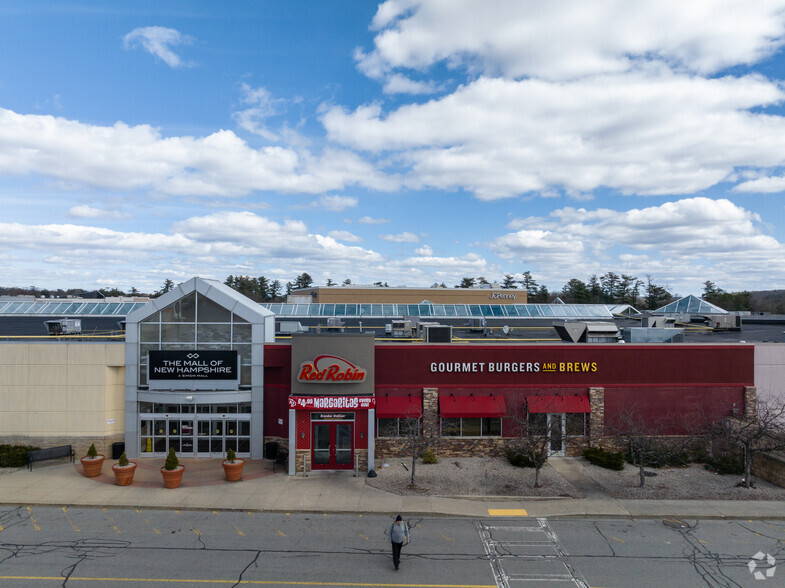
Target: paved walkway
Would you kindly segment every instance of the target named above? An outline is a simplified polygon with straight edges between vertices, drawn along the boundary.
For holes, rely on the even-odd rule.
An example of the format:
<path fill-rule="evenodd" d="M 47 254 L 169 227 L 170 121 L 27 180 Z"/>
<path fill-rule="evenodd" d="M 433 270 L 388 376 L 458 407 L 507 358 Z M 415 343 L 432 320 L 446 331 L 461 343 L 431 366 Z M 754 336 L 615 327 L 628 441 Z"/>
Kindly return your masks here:
<path fill-rule="evenodd" d="M 105 473 L 97 478 L 84 478 L 79 464 L 51 462 L 36 465 L 31 473 L 25 468 L 0 476 L 0 502 L 6 505 L 33 505 L 230 510 L 294 512 L 393 514 L 400 513 L 423 516 L 461 516 L 483 518 L 490 516 L 656 518 L 678 518 L 785 519 L 785 501 L 716 501 L 618 500 L 602 495 L 580 478 L 580 471 L 569 465 L 562 469 L 573 484 L 587 490 L 585 499 L 512 497 L 504 499 L 486 497 L 400 496 L 366 485 L 364 476 L 354 478 L 351 472 L 314 472 L 308 477 L 290 476 L 282 472 L 273 473 L 270 460 L 247 460 L 242 481 L 234 483 L 224 482 L 220 459 L 183 459 L 186 470 L 182 487 L 164 490 L 159 470 L 164 460 L 142 459 L 132 486 L 120 487 L 114 485 L 109 462 L 104 465 Z"/>

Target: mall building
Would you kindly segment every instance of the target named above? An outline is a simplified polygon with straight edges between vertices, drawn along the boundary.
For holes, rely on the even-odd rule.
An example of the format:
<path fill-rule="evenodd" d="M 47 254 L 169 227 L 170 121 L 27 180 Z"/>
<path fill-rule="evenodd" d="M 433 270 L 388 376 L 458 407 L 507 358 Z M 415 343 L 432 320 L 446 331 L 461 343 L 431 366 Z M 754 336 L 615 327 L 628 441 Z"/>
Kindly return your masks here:
<path fill-rule="evenodd" d="M 162 457 L 173 447 L 180 457 L 221 457 L 231 448 L 241 457 L 263 458 L 273 442 L 288 450 L 290 475 L 303 470 L 373 469 L 378 459 L 405 455 L 408 428 L 418 422 L 440 456 L 499 455 L 522 433 L 521 421 L 547 427 L 551 454 L 566 455 L 603 442 L 612 422 L 632 413 L 660 435 L 687 434 L 699 421 L 743 414 L 755 408 L 757 375 L 769 382 L 783 381 L 782 342 L 768 348 L 761 366 L 753 343 L 600 344 L 552 342 L 528 343 L 482 340 L 433 344 L 411 341 L 379 341 L 373 332 L 308 332 L 275 341 L 275 313 L 217 281 L 195 277 L 149 303 L 135 305 L 125 317 L 124 338 L 94 342 L 55 337 L 47 341 L 25 339 L 0 341 L 0 442 L 53 446 L 70 442 L 82 456 L 91 442 L 106 455 L 121 442 L 129 458 Z"/>

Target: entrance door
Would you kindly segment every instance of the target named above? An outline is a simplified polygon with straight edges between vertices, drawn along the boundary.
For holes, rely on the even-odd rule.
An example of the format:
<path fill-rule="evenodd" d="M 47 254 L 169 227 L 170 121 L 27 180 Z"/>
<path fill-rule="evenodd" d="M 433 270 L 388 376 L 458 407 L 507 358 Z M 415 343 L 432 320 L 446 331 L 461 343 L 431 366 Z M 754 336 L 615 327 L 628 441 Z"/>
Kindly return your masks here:
<path fill-rule="evenodd" d="M 353 459 L 353 422 L 314 422 L 312 426 L 312 469 L 352 469 Z"/>
<path fill-rule="evenodd" d="M 565 456 L 565 425 L 566 415 L 563 413 L 549 413 L 547 423 L 549 439 L 549 455 Z"/>
<path fill-rule="evenodd" d="M 140 418 L 140 455 L 167 455 L 170 448 L 174 448 L 178 456 L 189 457 L 193 456 L 194 451 L 193 426 L 193 415 L 187 414 L 180 415 L 157 415 L 153 418 L 147 416 Z"/>

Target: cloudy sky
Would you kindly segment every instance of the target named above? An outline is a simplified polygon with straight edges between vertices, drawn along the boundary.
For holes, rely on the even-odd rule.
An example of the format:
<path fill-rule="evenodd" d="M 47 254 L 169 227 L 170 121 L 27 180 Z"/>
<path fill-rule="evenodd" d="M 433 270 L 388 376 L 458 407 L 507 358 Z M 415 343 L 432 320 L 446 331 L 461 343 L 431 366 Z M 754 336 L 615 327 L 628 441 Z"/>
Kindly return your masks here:
<path fill-rule="evenodd" d="M 349 0 L 295 0 L 64 2 L 5 0 L 0 15 L 0 286 L 157 288 L 166 280 L 246 274 L 288 281 L 307 271 L 319 285 L 326 281 L 421 286 L 479 276 L 494 280 L 528 271 L 554 291 L 569 280 L 612 271 L 651 279 L 679 294 L 699 293 L 706 279 L 727 290 L 785 288 L 785 0 L 660 0 L 651 3 L 626 0 L 392 0 L 379 4 Z"/>

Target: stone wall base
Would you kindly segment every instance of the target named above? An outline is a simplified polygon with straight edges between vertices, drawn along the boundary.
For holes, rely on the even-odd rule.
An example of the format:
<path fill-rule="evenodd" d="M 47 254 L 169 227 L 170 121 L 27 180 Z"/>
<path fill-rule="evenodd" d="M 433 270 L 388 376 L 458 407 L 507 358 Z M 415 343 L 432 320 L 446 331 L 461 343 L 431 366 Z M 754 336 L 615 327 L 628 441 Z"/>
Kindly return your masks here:
<path fill-rule="evenodd" d="M 485 457 L 496 457 L 505 456 L 507 451 L 516 444 L 517 439 L 496 437 L 481 438 L 442 437 L 434 441 L 432 448 L 438 458 Z M 397 459 L 411 457 L 411 451 L 407 446 L 405 438 L 376 438 L 375 454 L 377 459 Z M 565 453 L 569 456 L 579 456 L 584 448 L 588 446 L 588 437 L 569 439 Z"/>
<path fill-rule="evenodd" d="M 767 454 L 758 454 L 753 460 L 751 470 L 752 474 L 780 487 L 785 487 L 785 456 L 779 454 L 769 453 Z"/>
<path fill-rule="evenodd" d="M 15 445 L 36 446 L 42 449 L 65 445 L 71 445 L 76 459 L 86 456 L 89 448 L 91 444 L 95 444 L 97 452 L 105 456 L 107 460 L 111 460 L 112 444 L 116 442 L 125 442 L 124 432 L 112 435 L 100 437 L 77 437 L 73 436 L 63 437 L 43 437 L 21 436 L 0 436 L 0 444 Z"/>

